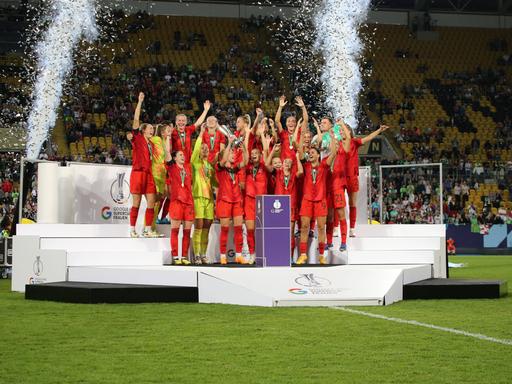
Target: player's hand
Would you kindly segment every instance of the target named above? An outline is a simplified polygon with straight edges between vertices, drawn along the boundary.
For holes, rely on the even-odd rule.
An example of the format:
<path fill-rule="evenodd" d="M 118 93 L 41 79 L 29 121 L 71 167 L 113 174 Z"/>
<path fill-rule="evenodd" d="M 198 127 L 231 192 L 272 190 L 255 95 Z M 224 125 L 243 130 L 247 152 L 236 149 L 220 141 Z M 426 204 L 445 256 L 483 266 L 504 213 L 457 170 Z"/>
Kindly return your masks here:
<path fill-rule="evenodd" d="M 263 114 L 263 112 L 262 108 L 257 107 L 255 111 L 256 111 L 256 117 L 258 117 L 258 116 Z"/>
<path fill-rule="evenodd" d="M 305 105 L 303 100 L 301 96 L 297 96 L 295 99 L 295 105 L 301 108 L 303 108 Z"/>
<path fill-rule="evenodd" d="M 281 144 L 280 143 L 276 143 L 278 144 L 274 145 L 273 150 L 273 152 L 277 152 L 280 151 L 281 147 Z"/>
<path fill-rule="evenodd" d="M 381 133 L 387 130 L 388 128 L 389 130 L 389 126 L 385 125 L 380 125 L 380 129 L 379 127 Z"/>
<path fill-rule="evenodd" d="M 144 101 L 145 96 L 143 92 L 140 92 L 138 96 L 138 100 L 140 104 L 141 103 Z"/>
<path fill-rule="evenodd" d="M 283 94 L 279 99 L 279 107 L 283 108 L 283 107 L 287 105 L 288 101 L 287 103 L 286 98 Z"/>
<path fill-rule="evenodd" d="M 131 132 L 127 132 L 126 136 L 127 138 L 127 140 L 132 141 L 133 137 L 133 133 Z"/>
<path fill-rule="evenodd" d="M 203 105 L 204 109 L 204 110 L 208 111 L 210 109 L 211 105 L 210 101 L 208 100 L 206 100 Z"/>

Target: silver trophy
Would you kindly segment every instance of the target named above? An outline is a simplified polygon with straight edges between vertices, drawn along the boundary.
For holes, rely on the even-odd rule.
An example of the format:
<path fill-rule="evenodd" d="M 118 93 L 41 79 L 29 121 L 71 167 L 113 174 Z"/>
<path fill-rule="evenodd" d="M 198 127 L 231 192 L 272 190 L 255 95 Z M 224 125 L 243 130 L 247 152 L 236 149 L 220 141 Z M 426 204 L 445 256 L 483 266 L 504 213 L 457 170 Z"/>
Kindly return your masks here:
<path fill-rule="evenodd" d="M 235 134 L 233 130 L 232 132 L 232 129 L 225 125 L 220 125 L 218 128 L 219 131 L 225 136 L 229 139 L 230 136 L 234 136 Z M 238 137 L 233 140 L 233 144 L 232 145 L 233 147 L 237 147 L 241 146 L 243 142 L 243 138 L 242 137 Z"/>
<path fill-rule="evenodd" d="M 124 200 L 124 191 L 123 191 L 125 172 L 120 172 L 118 173 L 117 174 L 117 182 L 115 194 L 116 197 L 116 201 L 120 202 Z"/>

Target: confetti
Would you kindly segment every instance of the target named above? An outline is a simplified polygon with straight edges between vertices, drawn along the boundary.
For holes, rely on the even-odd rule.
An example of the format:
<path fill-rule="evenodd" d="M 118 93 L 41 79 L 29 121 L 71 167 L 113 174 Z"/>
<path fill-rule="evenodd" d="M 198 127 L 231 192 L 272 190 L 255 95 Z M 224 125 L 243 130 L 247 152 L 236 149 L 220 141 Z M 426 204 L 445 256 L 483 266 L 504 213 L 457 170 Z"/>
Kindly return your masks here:
<path fill-rule="evenodd" d="M 34 51 L 37 57 L 37 65 L 35 82 L 32 94 L 32 104 L 27 123 L 28 128 L 27 149 L 27 159 L 37 159 L 43 144 L 56 121 L 57 111 L 63 91 L 63 84 L 73 68 L 73 53 L 83 37 L 88 42 L 94 41 L 98 36 L 95 13 L 95 5 L 93 0 L 54 0 L 51 4 L 51 17 L 48 28 L 44 33 L 41 41 L 36 44 Z"/>

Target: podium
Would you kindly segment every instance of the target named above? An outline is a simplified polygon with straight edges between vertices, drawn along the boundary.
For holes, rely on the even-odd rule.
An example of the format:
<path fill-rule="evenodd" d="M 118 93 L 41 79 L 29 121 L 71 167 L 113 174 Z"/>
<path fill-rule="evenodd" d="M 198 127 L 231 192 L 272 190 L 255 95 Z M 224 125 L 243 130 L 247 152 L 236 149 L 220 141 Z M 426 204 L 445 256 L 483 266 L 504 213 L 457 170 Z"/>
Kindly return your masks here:
<path fill-rule="evenodd" d="M 262 267 L 276 267 L 280 266 L 291 267 L 291 261 L 290 206 L 290 196 L 286 195 L 258 195 L 256 198 L 256 226 L 255 231 L 256 265 Z"/>

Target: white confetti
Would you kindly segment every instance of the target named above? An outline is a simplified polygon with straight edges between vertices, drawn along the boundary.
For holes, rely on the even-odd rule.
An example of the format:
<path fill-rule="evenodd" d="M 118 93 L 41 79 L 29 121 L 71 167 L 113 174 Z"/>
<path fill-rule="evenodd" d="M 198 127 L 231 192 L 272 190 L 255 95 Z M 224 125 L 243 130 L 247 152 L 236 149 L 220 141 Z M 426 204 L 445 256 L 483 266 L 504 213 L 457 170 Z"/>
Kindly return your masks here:
<path fill-rule="evenodd" d="M 36 79 L 32 95 L 33 101 L 28 120 L 27 158 L 36 159 L 44 142 L 47 138 L 50 129 L 55 124 L 58 108 L 62 94 L 64 81 L 72 69 L 73 65 L 73 53 L 83 36 L 90 43 L 98 37 L 98 30 L 96 24 L 94 0 L 52 0 L 53 15 L 48 28 L 44 34 L 43 39 L 36 45 L 35 50 L 37 57 L 37 66 Z"/>

